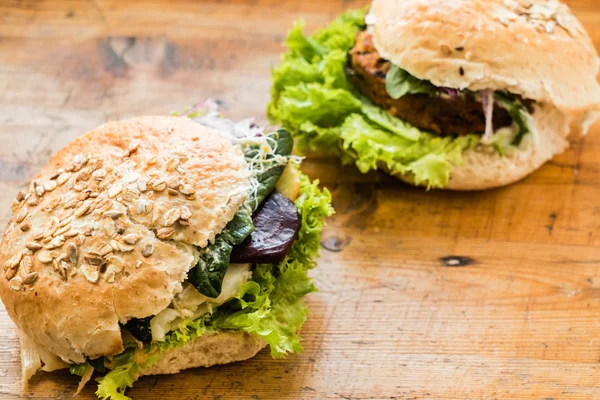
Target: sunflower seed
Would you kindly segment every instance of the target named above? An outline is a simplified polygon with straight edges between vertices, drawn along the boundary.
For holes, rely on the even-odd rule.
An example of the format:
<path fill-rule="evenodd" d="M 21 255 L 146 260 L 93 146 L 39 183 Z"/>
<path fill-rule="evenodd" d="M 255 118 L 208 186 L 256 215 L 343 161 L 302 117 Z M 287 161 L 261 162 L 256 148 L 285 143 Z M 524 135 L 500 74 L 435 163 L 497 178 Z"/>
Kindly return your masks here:
<path fill-rule="evenodd" d="M 124 252 L 130 252 L 134 250 L 135 248 L 135 246 L 133 246 L 121 243 L 118 243 L 119 251 Z"/>
<path fill-rule="evenodd" d="M 67 253 L 69 262 L 70 262 L 75 265 L 77 264 L 79 255 L 78 252 L 78 247 L 72 242 L 67 245 Z"/>
<path fill-rule="evenodd" d="M 45 264 L 48 263 L 52 262 L 58 255 L 58 253 L 54 251 L 51 251 L 43 250 L 38 253 L 37 257 L 39 261 Z"/>
<path fill-rule="evenodd" d="M 176 177 L 171 177 L 167 182 L 167 186 L 172 189 L 176 189 L 180 186 L 180 182 L 178 178 Z"/>
<path fill-rule="evenodd" d="M 23 273 L 29 273 L 31 270 L 33 263 L 32 265 L 32 260 L 31 256 L 24 256 L 19 265 L 19 267 Z"/>
<path fill-rule="evenodd" d="M 136 191 L 131 189 L 127 189 L 122 195 L 122 199 L 126 201 L 131 202 L 139 198 L 139 193 Z"/>
<path fill-rule="evenodd" d="M 147 190 L 147 181 L 143 179 L 139 179 L 141 180 L 138 180 L 138 187 L 141 192 L 146 192 Z"/>
<path fill-rule="evenodd" d="M 52 180 L 51 180 L 44 183 L 43 187 L 46 192 L 50 192 L 57 188 L 57 182 Z"/>
<path fill-rule="evenodd" d="M 61 198 L 54 198 L 46 204 L 46 205 L 43 209 L 43 211 L 47 212 L 51 212 L 53 210 L 60 204 L 61 200 Z"/>
<path fill-rule="evenodd" d="M 123 236 L 123 240 L 124 242 L 129 245 L 135 245 L 141 238 L 141 236 L 137 234 L 134 233 Z"/>
<path fill-rule="evenodd" d="M 169 196 L 176 196 L 180 193 L 178 191 L 174 189 L 168 188 L 167 191 Z"/>
<path fill-rule="evenodd" d="M 142 255 L 145 257 L 151 257 L 154 252 L 154 244 L 151 242 L 146 242 L 142 250 Z"/>
<path fill-rule="evenodd" d="M 81 191 L 77 198 L 79 201 L 83 201 L 90 197 L 90 194 L 93 192 L 89 189 L 84 189 L 86 190 Z"/>
<path fill-rule="evenodd" d="M 25 193 L 23 191 L 19 191 L 17 194 L 16 199 L 18 202 L 22 202 L 25 198 Z"/>
<path fill-rule="evenodd" d="M 123 186 L 119 183 L 115 183 L 115 184 L 111 186 L 108 190 L 108 195 L 110 198 L 114 198 L 119 195 L 122 191 L 123 190 Z"/>
<path fill-rule="evenodd" d="M 23 287 L 23 282 L 21 278 L 17 276 L 18 277 L 15 277 L 10 280 L 10 288 L 16 291 L 20 291 Z"/>
<path fill-rule="evenodd" d="M 39 203 L 39 202 L 36 196 L 31 196 L 27 201 L 27 203 L 28 205 L 33 207 L 38 205 Z"/>
<path fill-rule="evenodd" d="M 65 281 L 67 281 L 69 273 L 69 269 L 70 269 L 69 265 L 65 262 L 64 261 L 60 261 L 58 269 L 58 272 L 61 278 Z"/>
<path fill-rule="evenodd" d="M 87 213 L 89 211 L 90 207 L 90 203 L 89 202 L 85 202 L 75 211 L 74 215 L 77 217 L 80 217 Z"/>
<path fill-rule="evenodd" d="M 38 197 L 42 197 L 45 191 L 44 187 L 36 182 L 33 183 L 35 192 Z"/>
<path fill-rule="evenodd" d="M 73 197 L 67 201 L 63 206 L 63 209 L 70 209 L 75 207 L 78 201 L 77 197 Z"/>
<path fill-rule="evenodd" d="M 74 229 L 72 229 L 67 232 L 66 232 L 62 235 L 66 238 L 72 238 L 78 235 L 78 231 Z"/>
<path fill-rule="evenodd" d="M 20 225 L 20 227 L 21 231 L 26 232 L 30 230 L 31 229 L 31 225 L 29 221 L 25 221 L 24 223 Z"/>
<path fill-rule="evenodd" d="M 136 182 L 138 178 L 138 174 L 136 173 L 130 173 L 125 175 L 124 175 L 121 180 L 125 183 L 131 183 Z"/>
<path fill-rule="evenodd" d="M 139 268 L 145 264 L 140 260 L 139 259 L 136 263 L 136 268 Z"/>
<path fill-rule="evenodd" d="M 42 232 L 44 231 L 40 232 L 33 237 L 34 242 L 35 241 L 38 241 L 42 239 L 44 236 L 44 232 Z"/>
<path fill-rule="evenodd" d="M 5 277 L 7 280 L 11 280 L 17 274 L 18 270 L 16 269 L 8 269 L 5 273 Z"/>
<path fill-rule="evenodd" d="M 185 221 L 189 220 L 192 216 L 192 214 L 188 207 L 186 206 L 182 206 L 180 209 L 181 213 L 180 214 L 180 219 Z"/>
<path fill-rule="evenodd" d="M 82 246 L 85 242 L 86 239 L 84 235 L 83 234 L 79 234 L 75 237 L 74 242 L 77 246 Z"/>
<path fill-rule="evenodd" d="M 63 235 L 67 232 L 70 231 L 71 227 L 68 225 L 64 225 L 66 226 L 61 227 L 55 232 L 54 232 L 53 236 Z"/>
<path fill-rule="evenodd" d="M 49 250 L 54 249 L 60 247 L 64 244 L 65 240 L 64 236 L 60 235 L 52 239 L 49 243 L 44 246 L 44 248 Z"/>
<path fill-rule="evenodd" d="M 190 221 L 188 220 L 181 220 L 180 218 L 179 223 L 180 225 L 185 226 L 190 226 Z"/>
<path fill-rule="evenodd" d="M 10 269 L 14 268 L 19 265 L 24 255 L 22 251 L 20 251 L 15 254 L 10 259 L 5 262 L 4 268 L 6 269 Z"/>
<path fill-rule="evenodd" d="M 28 208 L 24 206 L 23 206 L 17 214 L 15 218 L 15 219 L 17 223 L 21 223 L 26 217 L 28 213 Z"/>
<path fill-rule="evenodd" d="M 120 211 L 116 210 L 111 210 L 104 212 L 103 216 L 106 217 L 113 219 L 116 219 L 124 215 L 124 213 Z"/>
<path fill-rule="evenodd" d="M 183 194 L 187 196 L 189 196 L 195 193 L 195 191 L 193 187 L 189 184 L 184 184 L 179 187 L 179 191 Z"/>
<path fill-rule="evenodd" d="M 32 272 L 28 274 L 24 277 L 23 284 L 27 285 L 31 285 L 32 284 L 37 280 L 39 275 L 38 274 L 37 272 Z"/>
<path fill-rule="evenodd" d="M 106 170 L 101 168 L 96 170 L 92 173 L 92 178 L 97 181 L 101 181 L 107 176 L 107 172 Z"/>
<path fill-rule="evenodd" d="M 111 253 L 113 250 L 112 246 L 109 244 L 108 244 L 104 246 L 99 250 L 100 256 L 104 257 L 105 256 Z"/>
<path fill-rule="evenodd" d="M 53 235 L 56 231 L 60 222 L 58 218 L 54 216 L 48 219 L 44 232 L 44 237 L 49 237 Z"/>
<path fill-rule="evenodd" d="M 152 185 L 152 189 L 155 191 L 160 192 L 164 191 L 167 187 L 167 185 L 165 181 L 163 180 L 159 180 Z"/>
<path fill-rule="evenodd" d="M 176 208 L 172 208 L 166 212 L 162 220 L 162 224 L 165 228 L 172 225 L 179 220 L 181 216 L 181 212 L 180 209 Z"/>
<path fill-rule="evenodd" d="M 175 233 L 175 228 L 171 227 L 164 227 L 166 228 L 162 228 L 157 231 L 157 237 L 160 239 L 166 240 L 171 238 Z"/>
<path fill-rule="evenodd" d="M 85 264 L 84 264 L 79 268 L 86 279 L 87 280 L 92 283 L 96 283 L 99 279 L 99 273 L 98 269 L 93 266 Z"/>
<path fill-rule="evenodd" d="M 90 167 L 86 167 L 79 173 L 76 179 L 78 181 L 87 181 L 90 179 L 92 172 L 91 168 Z"/>
<path fill-rule="evenodd" d="M 68 181 L 72 175 L 70 172 L 63 172 L 57 179 L 57 183 L 60 185 L 62 185 Z"/>
<path fill-rule="evenodd" d="M 33 251 L 36 251 L 42 248 L 42 245 L 36 242 L 29 242 L 26 244 L 26 248 Z"/>
<path fill-rule="evenodd" d="M 166 164 L 166 170 L 169 172 L 171 172 L 175 170 L 179 165 L 179 160 L 174 158 L 172 158 L 168 160 Z"/>
<path fill-rule="evenodd" d="M 91 256 L 87 255 L 83 258 L 91 265 L 98 266 L 103 264 L 105 262 L 103 258 L 99 256 Z"/>
<path fill-rule="evenodd" d="M 109 243 L 112 249 L 116 252 L 120 251 L 119 250 L 119 246 L 117 241 L 115 240 L 111 240 Z"/>

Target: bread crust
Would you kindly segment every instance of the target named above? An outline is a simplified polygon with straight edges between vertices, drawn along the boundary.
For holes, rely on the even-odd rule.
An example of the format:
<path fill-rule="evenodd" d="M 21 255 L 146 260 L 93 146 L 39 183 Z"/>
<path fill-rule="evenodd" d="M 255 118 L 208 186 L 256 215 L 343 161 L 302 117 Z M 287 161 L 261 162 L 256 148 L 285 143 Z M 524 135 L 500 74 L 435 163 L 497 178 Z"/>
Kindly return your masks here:
<path fill-rule="evenodd" d="M 600 64 L 594 45 L 582 25 L 567 6 L 557 1 L 530 0 L 532 7 L 526 7 L 516 0 L 375 0 L 368 20 L 372 23 L 374 43 L 381 56 L 420 79 L 429 80 L 436 86 L 473 90 L 489 89 L 510 92 L 540 102 L 554 104 L 560 111 L 583 112 L 600 109 L 600 87 L 596 80 Z"/>
<path fill-rule="evenodd" d="M 247 333 L 239 331 L 219 331 L 221 332 L 208 333 L 200 337 L 180 348 L 172 350 L 165 351 L 161 360 L 152 366 L 142 371 L 140 375 L 174 374 L 189 368 L 205 367 L 245 360 L 255 356 L 258 352 L 266 346 L 266 343 L 258 338 Z"/>
<path fill-rule="evenodd" d="M 0 248 L 0 263 L 4 268 L 0 283 L 0 295 L 10 316 L 21 330 L 37 343 L 68 362 L 81 363 L 87 358 L 119 354 L 123 349 L 119 323 L 156 314 L 169 305 L 198 256 L 192 245 L 205 246 L 222 230 L 245 199 L 249 189 L 249 169 L 240 150 L 215 131 L 182 117 L 142 117 L 124 121 L 107 123 L 72 142 L 54 156 L 24 193 L 19 194 L 13 206 L 13 215 L 5 231 Z"/>

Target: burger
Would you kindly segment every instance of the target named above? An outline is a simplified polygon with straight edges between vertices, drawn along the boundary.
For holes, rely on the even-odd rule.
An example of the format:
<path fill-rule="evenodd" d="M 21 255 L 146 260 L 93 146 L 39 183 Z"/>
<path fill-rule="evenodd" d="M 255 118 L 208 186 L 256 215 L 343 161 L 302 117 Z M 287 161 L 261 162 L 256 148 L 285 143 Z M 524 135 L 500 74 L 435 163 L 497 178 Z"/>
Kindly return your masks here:
<path fill-rule="evenodd" d="M 3 267 L 0 294 L 7 311 L 20 331 L 24 383 L 39 370 L 49 371 L 64 368 L 81 377 L 78 393 L 93 374 L 97 375 L 99 399 L 127 399 L 124 393 L 141 375 L 172 374 L 188 368 L 203 367 L 249 359 L 268 344 L 273 358 L 302 350 L 298 333 L 308 314 L 302 297 L 316 290 L 307 272 L 315 266 L 324 218 L 331 214 L 330 194 L 298 171 L 299 158 L 292 155 L 292 137 L 284 130 L 269 132 L 248 120 L 235 123 L 221 118 L 211 105 L 204 104 L 177 116 L 152 116 L 107 123 L 73 141 L 55 155 L 24 192 L 18 193 L 0 248 L 0 263 Z"/>
<path fill-rule="evenodd" d="M 554 0 L 375 0 L 369 9 L 346 12 L 329 25 L 309 36 L 302 33 L 303 22 L 296 23 L 287 37 L 287 51 L 273 71 L 272 100 L 268 108 L 269 119 L 283 124 L 296 138 L 302 151 L 339 155 L 345 163 L 354 163 L 362 173 L 379 168 L 407 182 L 432 188 L 471 190 L 493 188 L 518 181 L 567 148 L 571 139 L 584 136 L 600 110 L 600 88 L 596 80 L 600 63 L 593 44 L 581 24 L 566 5 Z"/>

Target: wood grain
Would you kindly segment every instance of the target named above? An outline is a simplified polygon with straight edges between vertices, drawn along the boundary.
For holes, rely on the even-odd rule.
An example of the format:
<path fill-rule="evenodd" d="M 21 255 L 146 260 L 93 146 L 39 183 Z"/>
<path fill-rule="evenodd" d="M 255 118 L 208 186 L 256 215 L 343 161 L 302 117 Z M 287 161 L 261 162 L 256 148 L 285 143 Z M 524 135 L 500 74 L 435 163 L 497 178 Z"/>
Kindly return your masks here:
<path fill-rule="evenodd" d="M 600 399 L 600 228 L 600 125 L 593 127 L 591 134 L 521 183 L 506 188 L 480 193 L 427 192 L 404 185 L 382 174 L 360 175 L 354 168 L 341 168 L 335 160 L 311 159 L 303 169 L 332 190 L 337 213 L 324 234 L 321 266 L 313 273 L 321 292 L 309 296 L 311 315 L 303 331 L 305 352 L 282 360 L 272 360 L 266 350 L 248 362 L 140 380 L 129 394 L 137 399 L 575 399 Z M 293 20 L 304 16 L 309 30 L 325 23 L 345 8 L 361 5 L 366 1 L 239 0 L 235 1 L 4 1 L 0 1 L 0 221 L 4 225 L 12 198 L 56 151 L 78 135 L 108 120 L 144 114 L 165 114 L 210 96 L 222 102 L 225 115 L 232 118 L 256 116 L 262 121 L 269 96 L 269 69 L 279 60 L 280 45 Z M 20 368 L 16 330 L 4 311 L 0 315 L 0 399 L 19 398 Z M 77 383 L 67 372 L 37 375 L 23 396 L 34 399 L 70 399 Z M 600 48 L 600 6 L 596 0 L 568 1 L 585 25 Z M 462 257 L 460 267 L 448 266 L 448 258 Z M 80 398 L 94 398 L 91 384 Z"/>

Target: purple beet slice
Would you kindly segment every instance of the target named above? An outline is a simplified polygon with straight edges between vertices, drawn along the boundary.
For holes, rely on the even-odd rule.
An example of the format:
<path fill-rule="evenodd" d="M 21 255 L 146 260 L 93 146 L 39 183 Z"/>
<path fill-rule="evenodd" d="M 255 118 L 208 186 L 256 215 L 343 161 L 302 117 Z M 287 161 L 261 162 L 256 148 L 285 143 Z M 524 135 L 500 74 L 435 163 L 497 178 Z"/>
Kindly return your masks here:
<path fill-rule="evenodd" d="M 230 257 L 230 263 L 278 263 L 285 258 L 298 234 L 301 225 L 299 213 L 293 202 L 275 190 L 261 205 L 252 217 L 255 227 L 255 231 L 243 242 L 239 245 L 234 247 Z"/>

